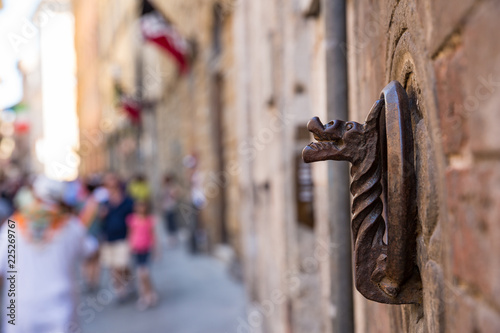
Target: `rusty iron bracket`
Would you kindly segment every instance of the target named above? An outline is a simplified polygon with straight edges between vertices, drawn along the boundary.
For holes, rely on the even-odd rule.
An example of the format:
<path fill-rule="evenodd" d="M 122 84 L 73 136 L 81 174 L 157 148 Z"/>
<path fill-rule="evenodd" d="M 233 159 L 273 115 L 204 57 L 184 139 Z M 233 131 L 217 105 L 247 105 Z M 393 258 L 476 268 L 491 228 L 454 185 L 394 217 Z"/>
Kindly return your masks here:
<path fill-rule="evenodd" d="M 420 303 L 422 298 L 422 290 L 420 274 L 416 262 L 416 229 L 417 223 L 416 184 L 412 127 L 407 93 L 398 81 L 392 81 L 382 90 L 380 98 L 373 106 L 364 124 L 335 120 L 323 125 L 317 116 L 309 121 L 308 128 L 317 141 L 305 147 L 302 154 L 303 160 L 307 163 L 328 160 L 343 160 L 351 163 L 352 224 L 354 251 L 355 284 L 359 292 L 368 299 L 381 303 L 396 304 Z"/>

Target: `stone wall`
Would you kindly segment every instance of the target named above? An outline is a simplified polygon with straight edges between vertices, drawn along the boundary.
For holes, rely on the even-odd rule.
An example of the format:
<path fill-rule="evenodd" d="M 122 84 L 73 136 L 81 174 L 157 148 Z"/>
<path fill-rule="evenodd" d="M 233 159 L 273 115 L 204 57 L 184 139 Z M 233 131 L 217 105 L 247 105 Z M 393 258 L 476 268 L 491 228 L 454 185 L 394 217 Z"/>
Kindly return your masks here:
<path fill-rule="evenodd" d="M 252 302 L 247 318 L 240 323 L 240 332 L 267 332 L 327 332 L 331 310 L 327 289 L 323 285 L 328 286 L 328 260 L 329 240 L 322 237 L 327 221 L 320 216 L 314 220 L 314 228 L 300 224 L 297 213 L 296 165 L 302 149 L 310 141 L 304 126 L 313 114 L 324 114 L 324 93 L 322 77 L 324 60 L 322 18 L 307 16 L 304 9 L 309 1 L 237 1 L 234 17 L 234 42 L 238 82 L 237 91 L 238 101 L 237 116 L 240 166 L 239 181 L 242 195 L 240 212 L 243 241 L 246 285 Z M 317 191 L 319 202 L 323 202 L 327 191 Z M 320 181 L 318 186 L 327 186 Z"/>
<path fill-rule="evenodd" d="M 416 156 L 415 161 L 418 184 L 419 225 L 418 248 L 418 264 L 423 280 L 424 298 L 422 306 L 392 306 L 379 304 L 365 300 L 356 291 L 356 332 L 497 332 L 500 328 L 500 262 L 497 257 L 500 213 L 500 173 L 500 142 L 495 135 L 494 124 L 500 117 L 500 53 L 493 32 L 499 30 L 498 16 L 500 9 L 496 1 L 386 1 L 376 2 L 360 0 L 348 2 L 349 35 L 346 50 L 349 62 L 350 114 L 353 120 L 362 121 L 379 95 L 381 89 L 391 80 L 399 80 L 405 87 L 410 97 Z"/>

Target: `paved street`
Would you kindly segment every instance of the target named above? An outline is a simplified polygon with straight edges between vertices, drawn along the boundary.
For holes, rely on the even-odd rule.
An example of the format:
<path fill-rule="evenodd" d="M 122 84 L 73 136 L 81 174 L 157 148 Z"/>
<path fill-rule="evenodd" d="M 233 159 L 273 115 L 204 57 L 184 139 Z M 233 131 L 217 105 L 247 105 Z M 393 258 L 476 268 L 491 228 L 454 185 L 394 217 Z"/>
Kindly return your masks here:
<path fill-rule="evenodd" d="M 216 259 L 205 255 L 197 256 L 190 256 L 183 248 L 164 250 L 162 256 L 153 265 L 153 279 L 160 296 L 159 305 L 155 308 L 142 312 L 136 309 L 135 299 L 121 305 L 112 302 L 103 306 L 98 312 L 94 311 L 95 316 L 88 311 L 81 318 L 84 323 L 84 333 L 131 333 L 146 332 L 157 333 L 232 333 L 237 331 L 238 317 L 243 318 L 245 299 L 243 287 L 240 283 L 233 281 L 228 275 L 224 264 Z M 107 282 L 103 290 L 109 290 Z M 86 300 L 87 295 L 83 295 L 82 301 Z M 106 293 L 101 291 L 102 296 Z"/>

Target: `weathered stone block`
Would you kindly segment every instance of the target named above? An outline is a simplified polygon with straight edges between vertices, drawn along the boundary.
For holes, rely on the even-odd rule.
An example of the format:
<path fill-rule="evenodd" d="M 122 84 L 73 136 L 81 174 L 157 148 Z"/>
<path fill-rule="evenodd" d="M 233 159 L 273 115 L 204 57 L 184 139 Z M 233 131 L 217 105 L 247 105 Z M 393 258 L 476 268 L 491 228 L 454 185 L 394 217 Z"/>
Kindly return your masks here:
<path fill-rule="evenodd" d="M 459 46 L 457 49 L 447 53 L 437 59 L 434 63 L 434 67 L 436 78 L 437 100 L 440 122 L 440 133 L 435 134 L 442 136 L 443 149 L 446 154 L 453 153 L 457 153 L 463 144 L 467 139 L 467 134 L 466 119 L 461 111 L 464 99 L 462 91 L 461 76 L 462 68 L 464 64 L 463 53 L 463 49 Z"/>
<path fill-rule="evenodd" d="M 445 325 L 444 321 L 445 309 L 446 304 L 445 304 L 443 295 L 444 291 L 443 273 L 441 267 L 435 261 L 429 260 L 426 264 L 422 272 L 422 280 L 425 287 L 423 292 L 424 298 L 424 313 L 426 328 L 428 332 L 434 332 L 438 333 L 445 332 Z"/>
<path fill-rule="evenodd" d="M 498 278 L 500 270 L 500 262 L 497 255 L 500 251 L 500 226 L 497 221 L 500 214 L 500 162 L 489 161 L 480 163 L 472 169 L 458 169 L 450 168 L 447 172 L 447 184 L 449 215 L 449 222 L 453 231 L 450 237 L 452 242 L 451 246 L 452 266 L 453 274 L 471 288 L 476 289 L 493 302 L 500 306 L 500 279 Z"/>
<path fill-rule="evenodd" d="M 467 297 L 464 293 L 459 290 L 452 288 L 446 288 L 447 296 L 447 303 L 446 305 L 448 310 L 447 315 L 447 332 L 475 332 L 475 319 L 474 310 L 476 305 L 471 298 Z"/>
<path fill-rule="evenodd" d="M 424 29 L 426 44 L 431 54 L 438 52 L 442 45 L 451 34 L 460 27 L 464 19 L 473 6 L 474 0 L 451 1 L 441 0 L 418 0 L 416 7 L 420 17 L 420 20 Z"/>
<path fill-rule="evenodd" d="M 500 330 L 500 317 L 498 313 L 489 307 L 485 305 L 481 304 L 481 305 L 477 307 L 477 323 L 478 331 L 482 333 L 498 333 Z"/>
<path fill-rule="evenodd" d="M 500 142 L 495 125 L 500 121 L 500 45 L 494 32 L 500 31 L 500 22 L 498 18 L 500 14 L 500 7 L 496 1 L 478 2 L 468 19 L 462 33 L 464 54 L 467 64 L 462 70 L 462 81 L 458 83 L 463 86 L 464 96 L 462 114 L 467 117 L 470 129 L 470 141 L 472 150 L 479 153 L 500 152 Z"/>

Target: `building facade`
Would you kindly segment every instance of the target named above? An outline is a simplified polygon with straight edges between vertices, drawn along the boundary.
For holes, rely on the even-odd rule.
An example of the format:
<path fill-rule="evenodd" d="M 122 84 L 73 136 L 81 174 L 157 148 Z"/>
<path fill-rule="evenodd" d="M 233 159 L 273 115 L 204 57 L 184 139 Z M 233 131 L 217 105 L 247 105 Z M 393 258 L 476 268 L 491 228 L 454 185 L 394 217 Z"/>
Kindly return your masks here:
<path fill-rule="evenodd" d="M 80 149 L 81 163 L 80 170 L 82 174 L 101 172 L 112 169 L 121 173 L 125 177 L 130 177 L 138 168 L 139 159 L 134 151 L 136 140 L 136 130 L 128 122 L 123 112 L 119 108 L 116 91 L 118 85 L 130 94 L 135 94 L 136 66 L 137 53 L 136 49 L 137 39 L 132 23 L 137 18 L 137 3 L 133 1 L 74 1 L 77 58 L 78 66 L 77 74 L 78 78 L 78 108 L 80 124 Z"/>
<path fill-rule="evenodd" d="M 231 19 L 215 1 L 191 1 L 153 2 L 157 8 L 190 44 L 190 70 L 184 74 L 180 73 L 173 58 L 157 47 L 143 40 L 140 31 L 140 1 L 116 1 L 110 0 L 78 1 L 74 3 L 75 10 L 79 87 L 78 100 L 80 120 L 81 144 L 81 175 L 111 170 L 117 172 L 127 179 L 138 173 L 146 174 L 154 193 L 158 194 L 165 174 L 174 174 L 183 188 L 184 200 L 179 211 L 186 221 L 199 212 L 192 208 L 190 190 L 192 173 L 196 172 L 201 193 L 205 201 L 199 213 L 205 246 L 216 251 L 216 244 L 226 244 L 219 253 L 230 261 L 234 261 L 239 248 L 238 189 L 236 178 L 225 171 L 225 164 L 236 157 L 235 98 L 232 48 Z M 141 125 L 133 124 L 120 106 L 117 88 L 142 102 Z M 200 8 L 193 15 L 192 8 Z"/>

